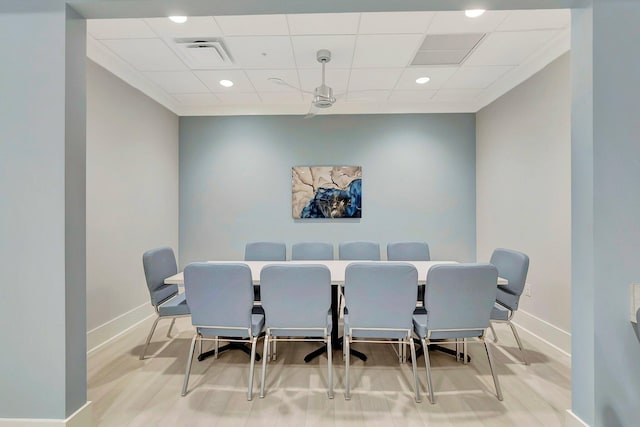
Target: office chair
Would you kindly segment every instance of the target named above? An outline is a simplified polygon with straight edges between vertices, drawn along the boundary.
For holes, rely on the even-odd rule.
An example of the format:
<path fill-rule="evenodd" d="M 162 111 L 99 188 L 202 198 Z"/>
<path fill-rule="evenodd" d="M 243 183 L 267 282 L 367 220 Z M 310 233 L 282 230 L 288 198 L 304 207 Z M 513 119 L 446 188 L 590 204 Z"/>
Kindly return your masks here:
<path fill-rule="evenodd" d="M 331 314 L 331 275 L 329 270 L 326 266 L 318 265 L 285 265 L 275 264 L 266 266 L 262 269 L 260 281 L 263 308 L 265 313 L 265 331 L 262 372 L 261 380 L 260 397 L 264 397 L 266 371 L 268 348 L 269 342 L 286 341 L 323 341 L 327 347 L 328 365 L 328 397 L 333 399 L 333 388 L 331 334 L 332 325 Z"/>
<path fill-rule="evenodd" d="M 292 253 L 291 260 L 334 260 L 334 252 L 333 245 L 329 243 L 319 242 L 300 242 L 292 245 Z"/>
<path fill-rule="evenodd" d="M 525 365 L 529 364 L 526 358 L 522 343 L 515 327 L 511 320 L 518 308 L 520 297 L 524 289 L 529 266 L 529 258 L 526 254 L 514 250 L 498 248 L 493 252 L 490 263 L 497 268 L 499 276 L 508 280 L 508 285 L 498 286 L 496 300 L 491 315 L 491 323 L 507 323 L 510 327 L 521 353 L 522 358 Z M 491 329 L 494 336 L 494 341 L 498 342 L 498 337 L 492 324 Z"/>
<path fill-rule="evenodd" d="M 167 334 L 167 338 L 171 336 L 171 331 L 177 317 L 189 316 L 190 312 L 189 308 L 186 303 L 184 294 L 178 294 L 178 285 L 167 285 L 163 283 L 165 279 L 177 273 L 177 264 L 173 250 L 169 247 L 163 247 L 150 250 L 143 254 L 143 265 L 146 281 L 150 296 L 150 300 L 156 312 L 157 316 L 148 335 L 144 346 L 139 357 L 140 360 L 143 360 L 153 334 L 158 323 L 162 319 L 171 319 L 172 321 Z"/>
<path fill-rule="evenodd" d="M 484 345 L 495 386 L 498 400 L 503 400 L 502 393 L 496 372 L 493 365 L 493 358 L 490 347 L 485 339 L 485 333 L 490 323 L 490 316 L 496 293 L 498 272 L 495 267 L 489 264 L 457 264 L 453 265 L 438 265 L 431 268 L 428 273 L 424 299 L 426 314 L 414 314 L 413 319 L 414 331 L 421 340 L 423 345 L 430 402 L 435 404 L 435 395 L 432 382 L 428 346 L 432 340 L 438 340 L 438 343 L 447 342 L 457 343 L 462 338 L 466 355 L 467 339 L 474 338 Z"/>
<path fill-rule="evenodd" d="M 210 340 L 214 341 L 217 359 L 219 338 L 223 337 L 226 341 L 241 342 L 249 342 L 251 346 L 251 352 L 247 398 L 252 400 L 253 377 L 255 361 L 257 340 L 263 328 L 265 320 L 263 314 L 252 313 L 253 303 L 252 277 L 250 268 L 245 264 L 236 263 L 222 264 L 200 263 L 192 263 L 185 268 L 184 276 L 186 300 L 191 309 L 192 324 L 196 328 L 189 352 L 182 392 L 182 396 L 186 395 L 190 372 L 196 341 Z"/>
<path fill-rule="evenodd" d="M 345 399 L 351 399 L 350 380 L 350 344 L 359 342 L 390 343 L 397 341 L 405 345 L 409 343 L 415 384 L 415 401 L 420 402 L 419 386 L 417 373 L 415 348 L 412 336 L 412 317 L 414 309 L 418 275 L 415 266 L 404 263 L 384 263 L 356 262 L 347 266 L 345 273 L 344 337 L 345 375 Z"/>

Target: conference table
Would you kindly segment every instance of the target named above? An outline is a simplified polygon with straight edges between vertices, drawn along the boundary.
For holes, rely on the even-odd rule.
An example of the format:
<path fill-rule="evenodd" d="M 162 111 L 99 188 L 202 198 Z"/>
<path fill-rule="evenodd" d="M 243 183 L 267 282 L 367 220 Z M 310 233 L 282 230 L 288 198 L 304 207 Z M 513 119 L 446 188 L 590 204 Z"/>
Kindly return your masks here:
<path fill-rule="evenodd" d="M 334 326 L 331 333 L 332 346 L 334 350 L 342 350 L 342 344 L 337 325 L 339 320 L 338 294 L 338 290 L 341 285 L 344 285 L 346 268 L 350 264 L 356 262 L 369 262 L 388 263 L 391 261 L 365 261 L 343 260 L 302 260 L 300 261 L 207 261 L 210 263 L 216 263 L 220 264 L 229 263 L 240 263 L 245 264 L 250 268 L 254 285 L 259 285 L 260 281 L 260 274 L 263 267 L 267 265 L 278 264 L 288 264 L 293 265 L 308 264 L 323 265 L 327 267 L 331 274 L 331 282 L 332 286 L 331 299 L 331 308 L 332 322 Z M 458 264 L 454 261 L 398 261 L 396 262 L 409 263 L 416 267 L 418 274 L 418 285 L 422 285 L 426 284 L 428 272 L 433 266 L 447 264 Z M 184 282 L 183 272 L 178 273 L 163 280 L 165 284 L 172 284 L 183 286 Z M 321 354 L 325 351 L 325 346 L 305 356 L 305 362 L 309 361 Z M 367 357 L 362 353 L 351 349 L 353 354 L 366 362 Z M 502 278 L 498 278 L 498 285 L 504 285 L 509 284 L 507 280 Z M 203 354 L 201 360 L 208 356 Z"/>

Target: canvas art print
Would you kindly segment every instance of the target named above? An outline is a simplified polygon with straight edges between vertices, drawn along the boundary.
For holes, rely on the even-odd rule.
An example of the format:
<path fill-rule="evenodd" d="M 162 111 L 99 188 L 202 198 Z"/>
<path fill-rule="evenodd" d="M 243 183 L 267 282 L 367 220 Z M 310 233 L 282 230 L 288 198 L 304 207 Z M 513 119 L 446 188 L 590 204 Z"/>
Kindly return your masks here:
<path fill-rule="evenodd" d="M 298 166 L 292 168 L 292 210 L 293 218 L 362 218 L 362 166 Z"/>

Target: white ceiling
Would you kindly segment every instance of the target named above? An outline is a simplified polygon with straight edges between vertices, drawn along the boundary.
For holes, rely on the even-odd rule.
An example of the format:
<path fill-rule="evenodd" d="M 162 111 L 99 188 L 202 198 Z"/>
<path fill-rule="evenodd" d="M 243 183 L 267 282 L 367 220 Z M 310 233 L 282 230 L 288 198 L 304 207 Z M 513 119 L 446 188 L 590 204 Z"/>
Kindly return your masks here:
<path fill-rule="evenodd" d="M 326 65 L 326 81 L 339 99 L 334 106 L 319 112 L 329 114 L 451 112 L 475 112 L 529 77 L 569 49 L 570 10 L 519 10 L 515 11 L 488 11 L 478 19 L 467 18 L 463 12 L 404 12 L 192 17 L 185 24 L 176 24 L 165 18 L 88 20 L 88 57 L 179 115 L 307 114 L 312 96 L 269 81 L 268 77 L 276 77 L 306 91 L 312 91 L 321 83 L 321 66 L 316 60 L 317 49 L 330 49 L 333 59 Z M 410 65 L 428 35 L 479 33 L 486 34 L 460 65 L 420 66 Z M 192 66 L 174 42 L 176 38 L 216 38 L 223 44 L 231 58 L 231 63 L 212 67 Z M 416 77 L 427 76 L 432 79 L 425 85 L 415 84 Z M 221 87 L 220 79 L 233 80 L 232 88 Z"/>

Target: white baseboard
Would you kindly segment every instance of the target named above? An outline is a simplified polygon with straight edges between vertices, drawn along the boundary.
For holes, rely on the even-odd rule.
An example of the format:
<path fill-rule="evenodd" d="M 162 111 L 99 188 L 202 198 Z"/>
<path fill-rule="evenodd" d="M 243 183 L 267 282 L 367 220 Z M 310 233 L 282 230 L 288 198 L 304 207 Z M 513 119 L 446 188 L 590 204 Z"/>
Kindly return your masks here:
<path fill-rule="evenodd" d="M 111 340 L 119 336 L 127 331 L 132 327 L 138 324 L 154 314 L 154 308 L 147 302 L 91 330 L 87 332 L 87 346 L 88 354 L 94 351 Z"/>
<path fill-rule="evenodd" d="M 36 419 L 28 418 L 12 419 L 0 418 L 0 427 L 93 427 L 93 420 L 91 402 L 89 401 L 68 418 L 66 419 Z"/>
<path fill-rule="evenodd" d="M 577 416 L 570 410 L 566 410 L 565 423 L 565 427 L 589 427 L 589 425 L 582 420 Z"/>
<path fill-rule="evenodd" d="M 571 355 L 571 334 L 525 311 L 519 310 L 514 314 L 513 322 L 519 328 L 525 331 L 570 357 Z"/>

